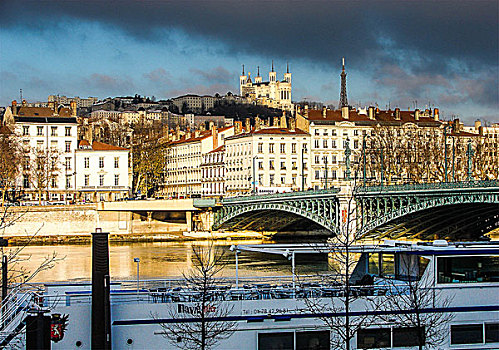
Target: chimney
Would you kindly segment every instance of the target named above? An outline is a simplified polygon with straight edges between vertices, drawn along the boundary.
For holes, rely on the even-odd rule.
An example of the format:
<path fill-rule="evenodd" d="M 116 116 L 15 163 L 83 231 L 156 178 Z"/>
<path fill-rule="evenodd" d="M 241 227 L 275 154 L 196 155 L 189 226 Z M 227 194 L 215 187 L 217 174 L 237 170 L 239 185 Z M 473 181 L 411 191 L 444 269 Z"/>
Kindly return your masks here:
<path fill-rule="evenodd" d="M 287 129 L 287 127 L 286 112 L 284 111 L 283 110 L 280 122 L 280 127 L 286 129 Z"/>
<path fill-rule="evenodd" d="M 235 134 L 241 134 L 242 130 L 242 122 L 240 121 L 236 121 L 234 122 L 235 128 Z"/>
<path fill-rule="evenodd" d="M 110 298 L 110 283 L 108 233 L 102 232 L 101 228 L 97 228 L 96 232 L 92 233 L 92 286 L 91 325 L 91 349 L 111 349 L 111 331 Z"/>
<path fill-rule="evenodd" d="M 309 109 L 307 104 L 306 106 L 305 104 L 305 118 L 309 119 L 308 118 L 308 109 Z"/>
<path fill-rule="evenodd" d="M 17 115 L 17 102 L 18 101 L 14 100 L 12 102 L 12 107 L 11 107 L 13 115 Z"/>
<path fill-rule="evenodd" d="M 27 107 L 27 102 L 24 98 L 22 101 L 22 105 L 23 107 Z"/>
<path fill-rule="evenodd" d="M 215 122 L 211 121 L 209 123 L 209 129 L 212 130 L 213 129 L 214 123 Z"/>
<path fill-rule="evenodd" d="M 71 115 L 72 117 L 76 117 L 77 115 L 77 107 L 76 100 L 75 102 L 74 100 L 70 102 Z"/>
<path fill-rule="evenodd" d="M 293 132 L 296 130 L 296 117 L 291 117 L 290 120 L 290 125 L 289 130 Z"/>
<path fill-rule="evenodd" d="M 478 120 L 476 120 L 474 126 L 475 124 L 475 129 L 478 130 L 481 126 L 481 122 Z"/>
<path fill-rule="evenodd" d="M 419 109 L 415 109 L 414 113 L 414 117 L 416 121 L 419 121 L 420 117 L 420 111 Z"/>
<path fill-rule="evenodd" d="M 251 127 L 250 118 L 245 118 L 245 132 L 249 132 L 251 131 Z"/>
<path fill-rule="evenodd" d="M 434 119 L 435 121 L 439 121 L 439 110 L 438 108 L 434 108 Z"/>
<path fill-rule="evenodd" d="M 341 108 L 342 116 L 342 118 L 348 120 L 349 118 L 349 107 L 347 106 L 345 106 Z"/>
<path fill-rule="evenodd" d="M 368 118 L 371 120 L 375 120 L 374 109 L 374 107 L 373 106 L 369 106 L 368 111 Z"/>
<path fill-rule="evenodd" d="M 195 130 L 194 133 L 194 137 L 197 138 L 200 136 L 199 130 Z"/>
<path fill-rule="evenodd" d="M 48 108 L 52 109 L 51 110 L 55 111 L 55 102 L 53 101 L 49 102 L 48 103 Z"/>
<path fill-rule="evenodd" d="M 395 113 L 394 111 L 395 116 L 395 120 L 400 120 L 400 108 L 396 107 L 398 108 L 395 108 Z"/>
<path fill-rule="evenodd" d="M 324 119 L 327 117 L 327 110 L 326 106 L 323 106 L 322 111 L 322 115 Z"/>
<path fill-rule="evenodd" d="M 211 127 L 211 131 L 213 142 L 213 149 L 219 148 L 218 147 L 218 130 L 214 125 Z"/>
<path fill-rule="evenodd" d="M 275 116 L 273 118 L 273 125 L 271 126 L 275 127 L 279 127 L 279 117 Z"/>
<path fill-rule="evenodd" d="M 175 138 L 178 140 L 180 137 L 180 127 L 178 124 L 175 129 Z"/>

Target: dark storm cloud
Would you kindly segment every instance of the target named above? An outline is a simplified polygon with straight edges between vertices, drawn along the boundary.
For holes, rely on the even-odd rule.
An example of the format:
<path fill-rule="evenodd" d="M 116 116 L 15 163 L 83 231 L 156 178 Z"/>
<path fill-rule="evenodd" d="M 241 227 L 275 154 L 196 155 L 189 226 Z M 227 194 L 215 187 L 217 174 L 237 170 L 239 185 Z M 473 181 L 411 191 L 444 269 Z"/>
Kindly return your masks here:
<path fill-rule="evenodd" d="M 346 56 L 348 69 L 358 71 L 364 79 L 370 79 L 374 86 L 368 96 L 351 96 L 356 98 L 398 101 L 403 106 L 413 100 L 432 99 L 436 103 L 472 103 L 493 108 L 499 108 L 497 89 L 498 83 L 499 40 L 498 35 L 498 1 L 466 0 L 412 0 L 370 1 L 366 0 L 308 1 L 138 1 L 107 1 L 18 0 L 0 2 L 1 27 L 37 31 L 60 26 L 60 30 L 66 30 L 67 24 L 80 20 L 97 23 L 115 28 L 128 34 L 131 40 L 157 42 L 163 45 L 171 45 L 174 31 L 186 33 L 188 37 L 202 39 L 209 43 L 222 43 L 224 54 L 234 56 L 239 53 L 283 60 L 306 60 L 325 67 L 337 69 L 342 56 Z M 230 86 L 229 82 L 238 80 L 223 67 L 218 67 L 209 72 L 190 68 L 190 73 L 199 76 L 204 82 L 196 87 L 207 93 Z M 157 83 L 171 82 L 171 77 L 161 70 L 143 74 L 144 78 Z M 124 83 L 115 78 L 102 76 L 92 79 L 110 87 Z M 333 92 L 338 86 L 335 80 L 332 90 L 327 82 L 321 89 Z M 179 80 L 180 88 L 193 85 Z"/>
<path fill-rule="evenodd" d="M 226 69 L 220 66 L 219 66 L 209 70 L 201 70 L 194 67 L 188 70 L 195 75 L 201 77 L 207 81 L 212 82 L 226 83 L 228 84 L 234 81 L 237 81 L 238 77 L 232 72 L 230 72 Z"/>
<path fill-rule="evenodd" d="M 442 71 L 450 69 L 450 60 L 455 58 L 467 64 L 467 69 L 472 69 L 480 64 L 497 65 L 498 53 L 497 21 L 498 17 L 498 2 L 474 0 L 434 1 L 310 1 L 296 2 L 274 1 L 177 1 L 37 1 L 17 0 L 1 2 L 2 26 L 24 26 L 28 21 L 37 28 L 54 25 L 62 16 L 100 22 L 118 27 L 140 40 L 162 40 L 162 29 L 178 28 L 190 34 L 219 40 L 228 45 L 231 50 L 273 56 L 317 60 L 329 64 L 345 54 L 353 65 L 363 65 L 381 61 L 398 63 L 405 54 L 413 56 L 414 60 L 403 60 L 412 63 L 411 70 Z M 23 21 L 19 22 L 21 12 Z"/>

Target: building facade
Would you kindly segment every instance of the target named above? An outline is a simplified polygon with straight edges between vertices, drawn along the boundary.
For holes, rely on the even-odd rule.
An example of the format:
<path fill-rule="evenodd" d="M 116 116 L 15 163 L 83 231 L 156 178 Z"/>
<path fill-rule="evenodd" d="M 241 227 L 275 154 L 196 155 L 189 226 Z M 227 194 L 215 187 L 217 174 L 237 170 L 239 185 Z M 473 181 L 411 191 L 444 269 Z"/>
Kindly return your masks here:
<path fill-rule="evenodd" d="M 203 156 L 224 144 L 224 139 L 234 134 L 234 127 L 217 128 L 213 126 L 210 130 L 204 131 L 200 131 L 188 132 L 179 139 L 173 140 L 169 145 L 167 152 L 165 179 L 163 192 L 167 197 L 178 198 L 183 198 L 195 196 L 202 196 L 203 192 L 203 186 L 201 165 L 203 161 Z"/>
<path fill-rule="evenodd" d="M 132 174 L 130 162 L 130 151 L 125 148 L 110 145 L 100 142 L 95 141 L 91 144 L 86 140 L 81 140 L 75 152 L 75 161 L 76 165 L 75 169 L 76 177 L 75 189 L 78 194 L 78 200 L 86 202 L 115 201 L 128 197 L 130 193 Z"/>
<path fill-rule="evenodd" d="M 172 99 L 173 103 L 178 109 L 178 110 L 184 114 L 185 110 L 193 112 L 202 113 L 205 111 L 214 107 L 215 103 L 219 98 L 213 96 L 205 95 L 201 96 L 192 94 L 186 94 L 188 95 L 183 95 Z"/>
<path fill-rule="evenodd" d="M 69 97 L 62 95 L 63 96 L 57 95 L 49 95 L 48 98 L 48 102 L 54 102 L 59 105 L 60 104 L 69 106 L 72 102 L 76 102 L 76 106 L 79 108 L 85 108 L 90 107 L 98 101 L 98 98 L 96 97 L 81 98 L 77 96 L 73 97 Z"/>
<path fill-rule="evenodd" d="M 203 155 L 201 164 L 202 184 L 202 197 L 213 197 L 217 198 L 225 195 L 225 145 L 223 145 Z"/>
<path fill-rule="evenodd" d="M 292 75 L 289 71 L 289 65 L 282 81 L 277 79 L 277 74 L 274 70 L 273 61 L 272 63 L 272 67 L 269 73 L 269 80 L 264 82 L 260 76 L 259 67 L 253 82 L 250 71 L 246 76 L 243 65 L 242 76 L 241 74 L 239 82 L 240 88 L 240 95 L 246 98 L 248 102 L 260 104 L 271 108 L 275 108 L 293 112 L 292 93 Z"/>
<path fill-rule="evenodd" d="M 310 135 L 306 132 L 292 127 L 288 128 L 274 127 L 258 129 L 258 126 L 252 130 L 235 135 L 226 139 L 225 147 L 226 153 L 225 157 L 226 173 L 226 195 L 231 196 L 253 193 L 266 193 L 285 192 L 306 189 L 310 186 L 309 158 L 310 144 Z"/>
<path fill-rule="evenodd" d="M 53 102 L 48 103 L 49 107 L 27 107 L 25 100 L 20 107 L 14 100 L 6 113 L 4 121 L 6 125 L 18 135 L 24 152 L 22 164 L 22 173 L 16 185 L 23 190 L 25 200 L 56 201 L 73 200 L 75 187 L 75 168 L 74 151 L 77 146 L 77 132 L 76 103 L 72 102 L 70 108 L 59 107 Z"/>

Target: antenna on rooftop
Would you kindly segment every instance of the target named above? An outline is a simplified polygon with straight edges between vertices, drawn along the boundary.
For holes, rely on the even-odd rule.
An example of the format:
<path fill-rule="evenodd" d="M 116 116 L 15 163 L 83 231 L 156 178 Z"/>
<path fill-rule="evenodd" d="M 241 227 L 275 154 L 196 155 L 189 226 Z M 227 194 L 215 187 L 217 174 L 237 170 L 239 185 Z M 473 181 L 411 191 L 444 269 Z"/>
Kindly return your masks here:
<path fill-rule="evenodd" d="M 23 99 L 23 91 L 21 87 L 20 92 L 20 100 L 22 103 Z"/>

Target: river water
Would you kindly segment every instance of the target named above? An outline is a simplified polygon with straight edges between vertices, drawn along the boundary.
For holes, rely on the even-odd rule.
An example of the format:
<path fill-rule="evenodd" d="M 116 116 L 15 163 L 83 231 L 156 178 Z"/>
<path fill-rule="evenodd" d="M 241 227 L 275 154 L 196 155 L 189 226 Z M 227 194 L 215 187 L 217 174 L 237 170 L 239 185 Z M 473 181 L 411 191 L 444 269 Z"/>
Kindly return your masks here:
<path fill-rule="evenodd" d="M 158 242 L 136 243 L 110 243 L 110 268 L 111 278 L 115 280 L 132 280 L 136 278 L 137 265 L 132 259 L 140 258 L 139 273 L 141 279 L 151 279 L 169 277 L 179 277 L 190 269 L 192 263 L 191 258 L 193 245 L 208 245 L 207 241 L 193 242 Z M 33 271 L 42 263 L 43 259 L 55 252 L 59 258 L 64 258 L 52 268 L 37 274 L 33 282 L 82 281 L 91 279 L 91 245 L 44 245 L 42 246 L 27 246 L 22 251 L 22 257 L 27 259 L 21 263 L 28 270 Z M 239 276 L 291 276 L 291 262 L 282 256 L 242 252 L 239 256 Z M 307 274 L 328 270 L 327 255 L 312 254 L 312 255 L 298 255 L 296 262 L 296 273 L 301 274 Z M 228 277 L 235 276 L 235 256 L 228 248 L 233 244 L 259 244 L 265 242 L 257 240 L 248 240 L 240 241 L 232 240 L 215 242 L 216 248 L 226 250 L 228 263 L 222 272 L 223 276 Z M 264 243 L 273 243 L 268 241 Z"/>

